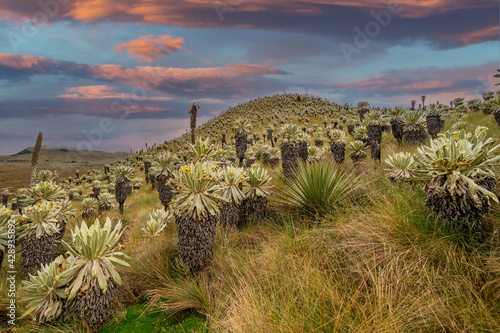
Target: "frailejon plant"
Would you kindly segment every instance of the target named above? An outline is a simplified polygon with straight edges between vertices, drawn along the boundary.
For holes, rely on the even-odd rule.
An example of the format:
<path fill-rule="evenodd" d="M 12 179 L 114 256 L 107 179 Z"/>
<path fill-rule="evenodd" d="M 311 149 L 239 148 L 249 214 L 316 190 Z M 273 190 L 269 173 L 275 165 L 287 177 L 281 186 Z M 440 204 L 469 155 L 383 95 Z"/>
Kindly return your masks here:
<path fill-rule="evenodd" d="M 131 188 L 130 181 L 134 171 L 132 167 L 124 165 L 119 165 L 115 168 L 114 173 L 116 177 L 115 190 L 115 197 L 119 204 L 120 213 L 123 213 L 124 205 L 125 200 L 131 192 Z"/>
<path fill-rule="evenodd" d="M 117 290 L 117 286 L 122 284 L 121 278 L 114 265 L 129 266 L 127 262 L 123 260 L 129 257 L 120 251 L 118 243 L 124 231 L 120 220 L 113 226 L 111 220 L 107 218 L 103 227 L 98 219 L 89 227 L 84 221 L 71 232 L 71 244 L 61 241 L 69 254 L 75 258 L 70 268 L 58 275 L 59 278 L 69 279 L 67 289 L 68 299 L 65 306 L 87 322 L 90 328 L 96 331 L 108 320 L 112 312 L 113 303 Z"/>
<path fill-rule="evenodd" d="M 320 160 L 322 155 L 322 150 L 320 147 L 316 146 L 309 146 L 308 149 L 308 162 L 312 163 L 316 162 Z"/>
<path fill-rule="evenodd" d="M 34 178 L 34 182 L 43 182 L 54 181 L 57 179 L 58 175 L 57 171 L 51 172 L 53 171 L 47 170 L 41 170 L 37 172 Z"/>
<path fill-rule="evenodd" d="M 29 188 L 27 188 L 26 191 L 28 198 L 24 200 L 25 203 L 31 205 L 40 203 L 46 201 L 57 201 L 65 197 L 67 193 L 61 186 L 51 181 L 42 181 Z"/>
<path fill-rule="evenodd" d="M 411 145 L 416 145 L 421 144 L 425 142 L 427 138 L 427 134 L 426 129 L 424 126 L 425 122 L 425 114 L 422 112 L 417 110 L 415 111 L 408 111 L 402 116 L 402 120 L 404 124 L 404 128 L 403 132 L 406 142 Z"/>
<path fill-rule="evenodd" d="M 211 161 L 216 160 L 219 154 L 220 154 L 219 149 L 217 146 L 211 143 L 209 138 L 204 139 L 198 138 L 195 143 L 189 146 L 189 152 L 192 157 L 192 161 L 196 163 L 197 162 Z"/>
<path fill-rule="evenodd" d="M 367 122 L 366 126 L 368 139 L 370 143 L 374 142 L 381 143 L 382 137 L 382 127 L 386 122 L 385 117 L 382 112 L 377 110 L 374 110 L 369 112 L 366 116 L 366 120 Z"/>
<path fill-rule="evenodd" d="M 181 259 L 193 272 L 204 268 L 212 257 L 215 238 L 217 219 L 219 212 L 219 202 L 227 202 L 219 193 L 222 174 L 215 163 L 209 162 L 190 164 L 182 166 L 180 170 L 174 172 L 175 178 L 178 183 L 176 190 L 177 196 L 173 204 L 174 213 L 177 227 L 178 237 L 179 254 Z"/>
<path fill-rule="evenodd" d="M 234 123 L 235 135 L 235 141 L 236 153 L 239 160 L 239 166 L 242 166 L 243 161 L 245 157 L 245 153 L 247 149 L 248 139 L 248 132 L 251 126 L 251 122 L 244 118 L 240 118 Z"/>
<path fill-rule="evenodd" d="M 21 242 L 23 271 L 25 275 L 34 274 L 40 268 L 42 264 L 49 264 L 52 260 L 55 243 L 55 235 L 59 232 L 58 221 L 58 216 L 62 205 L 58 202 L 52 202 L 46 201 L 35 205 L 27 207 L 22 210 L 22 214 L 18 219 L 19 226 L 22 231 L 19 235 L 19 239 Z"/>
<path fill-rule="evenodd" d="M 149 218 L 146 222 L 145 226 L 141 229 L 147 237 L 151 238 L 160 235 L 163 231 L 173 219 L 174 217 L 172 212 L 160 209 L 152 212 L 149 214 Z"/>
<path fill-rule="evenodd" d="M 115 196 L 110 193 L 103 193 L 99 196 L 98 201 L 98 212 L 100 213 L 111 210 L 114 206 Z"/>
<path fill-rule="evenodd" d="M 498 203 L 498 198 L 491 191 L 495 184 L 495 174 L 493 168 L 499 164 L 500 156 L 495 155 L 495 151 L 500 147 L 493 138 L 486 138 L 487 127 L 477 127 L 474 134 L 463 131 L 455 132 L 448 131 L 439 135 L 438 139 L 432 140 L 429 146 L 423 146 L 418 149 L 419 154 L 415 159 L 420 167 L 419 172 L 428 179 L 425 188 L 427 192 L 426 203 L 434 212 L 448 224 L 463 230 L 482 231 L 482 219 L 489 211 L 492 200 Z"/>
<path fill-rule="evenodd" d="M 222 170 L 220 186 L 221 185 L 220 193 L 221 197 L 225 198 L 228 202 L 223 202 L 220 206 L 219 222 L 223 227 L 236 226 L 240 226 L 241 222 L 241 204 L 244 198 L 244 194 L 240 186 L 245 180 L 245 172 L 243 168 L 238 168 L 231 166 L 227 166 Z"/>
<path fill-rule="evenodd" d="M 246 187 L 244 193 L 245 198 L 242 204 L 242 211 L 244 220 L 252 219 L 253 218 L 260 219 L 266 217 L 267 213 L 267 207 L 268 201 L 267 197 L 270 193 L 269 191 L 272 187 L 270 183 L 272 179 L 264 168 L 256 166 L 246 170 L 245 175 L 245 181 Z"/>
<path fill-rule="evenodd" d="M 94 221 L 97 217 L 99 205 L 97 199 L 93 198 L 86 198 L 81 201 L 82 214 L 81 212 L 82 219 Z"/>
<path fill-rule="evenodd" d="M 33 320 L 41 324 L 48 323 L 58 318 L 63 311 L 64 302 L 67 297 L 66 288 L 69 278 L 61 278 L 57 276 L 67 269 L 70 265 L 71 260 L 66 260 L 63 256 L 59 256 L 49 264 L 43 264 L 37 274 L 33 275 L 30 274 L 29 279 L 22 281 L 22 286 L 21 290 L 24 294 L 19 301 L 22 303 L 28 303 L 26 312 L 21 318 L 33 313 Z"/>
<path fill-rule="evenodd" d="M 171 201 L 174 195 L 173 190 L 173 186 L 171 186 L 169 181 L 173 176 L 173 169 L 175 168 L 177 161 L 177 156 L 169 152 L 165 152 L 157 155 L 153 160 L 151 166 L 149 170 L 149 175 L 155 179 L 157 183 L 157 188 L 160 200 L 165 209 L 167 209 L 168 205 Z M 202 139 L 198 139 L 196 144 L 197 146 Z"/>
<path fill-rule="evenodd" d="M 346 142 L 346 135 L 344 131 L 337 129 L 333 129 L 328 132 L 327 135 L 330 139 L 331 148 L 331 152 L 336 163 L 340 164 L 340 163 L 344 162 L 345 158 Z"/>
<path fill-rule="evenodd" d="M 351 158 L 353 162 L 354 166 L 358 167 L 362 161 L 366 159 L 367 155 L 368 148 L 366 144 L 364 142 L 357 140 L 351 142 L 347 145 L 347 149 Z"/>
<path fill-rule="evenodd" d="M 444 121 L 441 119 L 441 115 L 436 111 L 432 110 L 426 115 L 426 125 L 428 133 L 433 137 L 431 138 L 436 138 L 438 133 L 440 133 L 444 125 Z"/>
<path fill-rule="evenodd" d="M 418 177 L 417 170 L 417 165 L 412 154 L 408 152 L 400 152 L 392 155 L 385 159 L 385 163 L 389 166 L 385 170 L 389 172 L 388 176 L 391 180 L 396 181 L 406 181 L 414 179 Z"/>
<path fill-rule="evenodd" d="M 297 147 L 299 140 L 299 127 L 295 124 L 287 124 L 282 126 L 280 135 L 281 133 L 282 140 L 280 146 L 282 161 L 283 174 L 287 177 L 293 177 L 294 171 L 298 165 L 299 161 L 299 153 Z"/>

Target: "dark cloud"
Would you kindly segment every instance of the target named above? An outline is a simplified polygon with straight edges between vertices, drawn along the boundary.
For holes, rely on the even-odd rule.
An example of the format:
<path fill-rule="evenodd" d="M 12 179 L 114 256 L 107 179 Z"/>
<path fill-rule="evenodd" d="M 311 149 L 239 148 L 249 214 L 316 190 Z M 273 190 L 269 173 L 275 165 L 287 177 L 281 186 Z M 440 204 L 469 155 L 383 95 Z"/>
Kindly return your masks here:
<path fill-rule="evenodd" d="M 348 43 L 352 43 L 355 33 L 353 29 L 356 25 L 363 30 L 368 22 L 376 20 L 371 12 L 387 11 L 390 2 L 383 0 L 370 1 L 366 0 L 346 1 L 342 0 L 290 1 L 279 0 L 271 2 L 262 0 L 242 1 L 220 1 L 202 0 L 194 2 L 184 1 L 166 1 L 156 0 L 146 1 L 124 0 L 81 0 L 69 2 L 65 5 L 49 6 L 47 10 L 51 17 L 52 21 L 71 20 L 83 22 L 130 22 L 148 24 L 203 28 L 235 28 L 289 31 L 328 36 Z M 497 40 L 498 34 L 494 30 L 498 25 L 498 1 L 490 0 L 467 0 L 463 1 L 443 0 L 424 2 L 401 0 L 401 12 L 393 11 L 390 23 L 376 38 L 380 41 L 403 42 L 411 43 L 421 40 L 426 40 L 438 49 L 454 48 L 466 45 Z M 22 24 L 21 17 L 32 18 L 35 13 L 43 10 L 36 0 L 3 0 L 0 13 L 11 20 Z M 46 0 L 57 4 L 57 0 Z"/>

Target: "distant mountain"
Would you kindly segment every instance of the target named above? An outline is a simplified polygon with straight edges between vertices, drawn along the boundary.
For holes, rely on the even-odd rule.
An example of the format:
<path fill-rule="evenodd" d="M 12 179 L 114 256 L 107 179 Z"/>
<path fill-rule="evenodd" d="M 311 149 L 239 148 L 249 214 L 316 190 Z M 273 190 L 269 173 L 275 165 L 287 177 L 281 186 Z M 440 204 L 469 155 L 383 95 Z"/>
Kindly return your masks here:
<path fill-rule="evenodd" d="M 51 148 L 42 146 L 39 161 L 40 166 L 64 167 L 64 165 L 72 166 L 81 164 L 82 165 L 99 165 L 106 164 L 121 160 L 127 157 L 128 154 L 124 152 L 120 152 L 112 153 L 100 151 L 92 151 L 78 150 L 70 148 Z M 11 155 L 0 156 L 0 163 L 17 164 L 27 164 L 31 163 L 32 155 L 34 147 L 29 147 L 15 154 Z"/>

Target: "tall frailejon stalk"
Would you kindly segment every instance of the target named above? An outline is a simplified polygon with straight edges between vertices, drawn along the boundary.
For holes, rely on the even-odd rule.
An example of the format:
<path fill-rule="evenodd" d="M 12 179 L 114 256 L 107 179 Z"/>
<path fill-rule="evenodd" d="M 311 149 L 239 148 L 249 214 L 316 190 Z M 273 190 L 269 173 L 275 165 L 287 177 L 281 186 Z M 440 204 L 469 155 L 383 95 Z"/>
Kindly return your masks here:
<path fill-rule="evenodd" d="M 38 135 L 36 143 L 34 149 L 32 157 L 32 161 L 31 166 L 32 166 L 30 183 L 30 187 L 34 186 L 33 185 L 37 170 L 38 163 L 39 159 L 39 157 L 42 145 L 42 142 L 43 136 L 41 131 Z"/>
<path fill-rule="evenodd" d="M 193 103 L 189 110 L 190 118 L 191 138 L 192 145 L 193 144 L 195 144 L 195 140 L 196 134 L 195 135 L 196 128 L 197 110 L 199 109 L 199 105 L 197 105 Z"/>

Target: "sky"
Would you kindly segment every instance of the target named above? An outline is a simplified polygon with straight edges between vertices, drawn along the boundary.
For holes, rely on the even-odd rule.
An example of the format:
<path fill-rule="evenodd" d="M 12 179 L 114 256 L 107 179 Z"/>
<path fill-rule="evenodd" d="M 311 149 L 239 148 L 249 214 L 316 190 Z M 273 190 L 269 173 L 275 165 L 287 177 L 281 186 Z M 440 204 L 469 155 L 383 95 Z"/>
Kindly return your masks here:
<path fill-rule="evenodd" d="M 185 133 L 189 126 L 188 109 L 193 102 L 199 104 L 198 125 L 240 102 L 287 91 L 317 95 L 339 104 L 353 104 L 365 100 L 376 106 L 405 106 L 425 95 L 427 104 L 435 102 L 447 103 L 458 96 L 468 99 L 480 98 L 483 92 L 495 89 L 496 80 L 493 76 L 500 67 L 499 20 L 499 0 L 403 0 L 399 1 L 365 0 L 287 0 L 0 0 L 0 155 L 12 154 L 34 144 L 38 132 L 44 132 L 44 145 L 115 152 L 141 149 L 146 144 L 159 143 Z"/>

